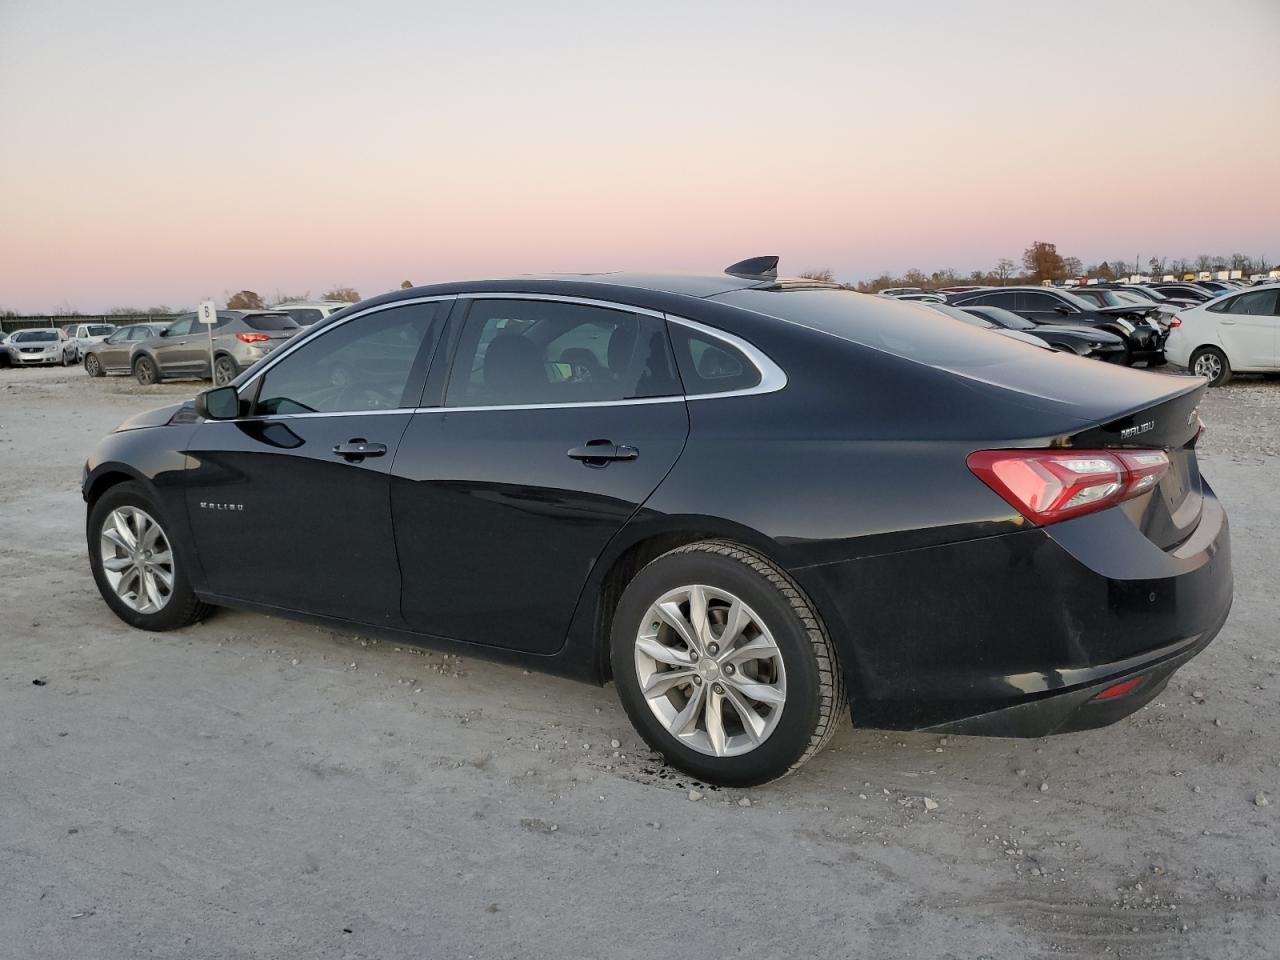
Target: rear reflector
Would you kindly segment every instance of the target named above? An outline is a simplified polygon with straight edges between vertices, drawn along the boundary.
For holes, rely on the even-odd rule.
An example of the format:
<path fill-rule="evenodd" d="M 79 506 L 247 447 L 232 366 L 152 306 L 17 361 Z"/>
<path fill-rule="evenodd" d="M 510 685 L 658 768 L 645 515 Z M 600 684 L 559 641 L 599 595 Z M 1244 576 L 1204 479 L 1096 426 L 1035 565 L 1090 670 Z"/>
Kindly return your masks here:
<path fill-rule="evenodd" d="M 255 343 L 269 341 L 271 337 L 262 333 L 236 333 L 237 339 L 245 343 Z"/>
<path fill-rule="evenodd" d="M 1141 684 L 1144 678 L 1140 675 L 1112 685 L 1106 688 L 1091 699 L 1098 700 L 1108 700 L 1121 697 L 1131 692 Z"/>
<path fill-rule="evenodd" d="M 1162 449 L 1140 450 L 992 450 L 975 452 L 966 459 L 970 470 L 1027 519 L 1038 525 L 1045 525 L 1104 509 L 1140 495 L 1156 486 L 1169 467 L 1169 458 Z"/>

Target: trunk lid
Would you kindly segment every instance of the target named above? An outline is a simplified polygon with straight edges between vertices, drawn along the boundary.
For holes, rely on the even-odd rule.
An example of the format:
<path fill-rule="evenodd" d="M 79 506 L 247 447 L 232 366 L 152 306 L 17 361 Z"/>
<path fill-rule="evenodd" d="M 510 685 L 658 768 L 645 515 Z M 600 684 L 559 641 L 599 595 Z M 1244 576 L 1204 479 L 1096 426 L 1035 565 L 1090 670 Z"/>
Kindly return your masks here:
<path fill-rule="evenodd" d="M 1159 448 L 1166 451 L 1171 465 L 1158 485 L 1147 493 L 1119 506 L 1149 539 L 1164 550 L 1174 549 L 1194 531 L 1200 520 L 1203 495 L 1195 448 L 1201 428 L 1199 405 L 1208 386 L 1197 378 L 1176 396 L 1163 398 L 1124 415 L 1076 432 L 1064 438 L 1068 446 L 1083 449 L 1127 448 Z"/>

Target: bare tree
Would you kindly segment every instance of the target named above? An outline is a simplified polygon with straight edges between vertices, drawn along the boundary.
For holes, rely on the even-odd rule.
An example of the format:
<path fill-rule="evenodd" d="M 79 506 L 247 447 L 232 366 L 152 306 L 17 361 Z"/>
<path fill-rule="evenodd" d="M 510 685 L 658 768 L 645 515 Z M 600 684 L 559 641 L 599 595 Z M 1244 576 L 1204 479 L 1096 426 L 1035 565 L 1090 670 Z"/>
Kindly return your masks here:
<path fill-rule="evenodd" d="M 1065 270 L 1068 277 L 1078 277 L 1084 275 L 1082 261 L 1076 257 L 1065 257 L 1063 260 Z"/>
<path fill-rule="evenodd" d="M 823 282 L 834 282 L 834 277 L 831 269 L 826 268 L 824 269 L 803 271 L 797 276 L 801 279 Z"/>
<path fill-rule="evenodd" d="M 994 270 L 994 276 L 999 280 L 1001 285 L 1005 284 L 1013 275 L 1016 265 L 1014 261 L 1008 258 L 1000 258 L 997 263 Z"/>
<path fill-rule="evenodd" d="M 358 292 L 354 288 L 341 286 L 336 286 L 324 295 L 324 299 L 329 300 L 334 300 L 352 303 L 359 302 L 361 298 Z"/>
<path fill-rule="evenodd" d="M 300 303 L 310 300 L 310 291 L 306 291 L 299 295 L 284 295 L 277 291 L 274 300 L 275 304 L 280 305 L 290 303 Z"/>

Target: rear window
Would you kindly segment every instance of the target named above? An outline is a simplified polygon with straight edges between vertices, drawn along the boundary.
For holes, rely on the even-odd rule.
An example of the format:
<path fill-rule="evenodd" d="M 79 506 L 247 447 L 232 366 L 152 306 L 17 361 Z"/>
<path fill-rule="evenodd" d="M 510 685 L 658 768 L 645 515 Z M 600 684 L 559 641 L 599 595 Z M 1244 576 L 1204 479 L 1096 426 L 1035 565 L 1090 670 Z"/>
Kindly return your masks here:
<path fill-rule="evenodd" d="M 314 308 L 291 308 L 286 311 L 291 318 L 300 325 L 309 325 L 317 322 L 324 317 L 321 310 Z"/>
<path fill-rule="evenodd" d="M 267 332 L 272 331 L 284 331 L 297 329 L 298 325 L 288 313 L 279 313 L 277 314 L 252 314 L 244 317 L 244 322 L 250 327 L 255 330 Z"/>
<path fill-rule="evenodd" d="M 1029 346 L 943 316 L 929 306 L 840 290 L 771 291 L 767 290 L 740 290 L 717 296 L 715 300 L 802 325 L 877 350 L 948 369 L 966 371 L 1026 358 Z"/>

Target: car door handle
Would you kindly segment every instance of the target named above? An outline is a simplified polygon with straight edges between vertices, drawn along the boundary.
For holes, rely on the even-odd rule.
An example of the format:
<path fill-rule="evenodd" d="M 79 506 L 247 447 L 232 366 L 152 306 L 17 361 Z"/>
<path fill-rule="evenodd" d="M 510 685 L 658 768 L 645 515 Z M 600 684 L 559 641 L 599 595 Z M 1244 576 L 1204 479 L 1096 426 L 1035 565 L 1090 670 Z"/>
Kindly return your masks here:
<path fill-rule="evenodd" d="M 580 461 L 592 466 L 602 466 L 612 461 L 635 460 L 639 454 L 638 449 L 633 446 L 625 444 L 614 444 L 607 440 L 593 440 L 582 446 L 571 448 L 567 453 L 569 458 Z"/>
<path fill-rule="evenodd" d="M 344 443 L 339 443 L 333 447 L 334 454 L 348 460 L 350 462 L 358 462 L 367 457 L 382 457 L 388 452 L 385 444 L 374 442 L 370 442 L 361 438 L 356 438 Z"/>

